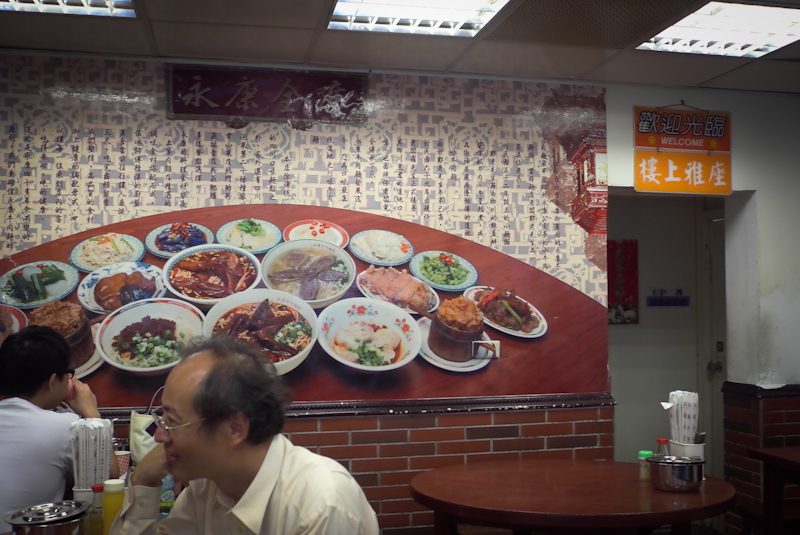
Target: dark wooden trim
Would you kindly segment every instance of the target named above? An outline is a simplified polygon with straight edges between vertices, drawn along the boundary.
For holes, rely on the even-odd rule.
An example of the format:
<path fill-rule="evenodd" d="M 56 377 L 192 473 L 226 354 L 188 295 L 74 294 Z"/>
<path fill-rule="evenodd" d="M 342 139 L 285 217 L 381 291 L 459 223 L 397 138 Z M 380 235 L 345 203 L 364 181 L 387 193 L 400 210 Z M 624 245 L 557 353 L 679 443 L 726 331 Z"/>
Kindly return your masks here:
<path fill-rule="evenodd" d="M 746 396 L 758 399 L 763 399 L 789 397 L 800 397 L 800 384 L 793 384 L 774 389 L 765 389 L 756 385 L 732 382 L 727 381 L 723 383 L 722 390 L 723 394 L 729 394 L 742 396 Z"/>
<path fill-rule="evenodd" d="M 542 395 L 475 398 L 456 398 L 382 402 L 368 401 L 345 401 L 339 402 L 291 404 L 287 409 L 287 418 L 370 415 L 445 414 L 471 412 L 501 412 L 508 411 L 603 407 L 614 406 L 616 402 L 608 391 L 582 394 L 546 394 Z M 101 415 L 121 423 L 129 423 L 131 411 L 145 412 L 145 407 L 128 407 L 126 408 L 100 408 Z"/>

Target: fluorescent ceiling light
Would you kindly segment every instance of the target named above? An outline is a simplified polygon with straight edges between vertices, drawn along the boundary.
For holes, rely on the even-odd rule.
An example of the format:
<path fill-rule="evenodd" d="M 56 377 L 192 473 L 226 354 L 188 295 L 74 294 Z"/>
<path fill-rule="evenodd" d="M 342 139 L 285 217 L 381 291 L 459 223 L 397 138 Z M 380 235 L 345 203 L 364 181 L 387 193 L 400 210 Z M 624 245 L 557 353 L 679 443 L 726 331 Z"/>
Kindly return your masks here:
<path fill-rule="evenodd" d="M 65 14 L 99 16 L 130 17 L 136 17 L 132 0 L 0 0 L 0 11 L 10 11 L 55 14 Z"/>
<path fill-rule="evenodd" d="M 465 37 L 473 37 L 499 11 L 504 7 L 508 0 L 337 0 L 327 29 L 361 31 L 384 32 Z"/>
<path fill-rule="evenodd" d="M 756 58 L 800 39 L 800 9 L 717 2 L 710 2 L 699 10 L 637 47 L 637 49 L 659 51 Z"/>

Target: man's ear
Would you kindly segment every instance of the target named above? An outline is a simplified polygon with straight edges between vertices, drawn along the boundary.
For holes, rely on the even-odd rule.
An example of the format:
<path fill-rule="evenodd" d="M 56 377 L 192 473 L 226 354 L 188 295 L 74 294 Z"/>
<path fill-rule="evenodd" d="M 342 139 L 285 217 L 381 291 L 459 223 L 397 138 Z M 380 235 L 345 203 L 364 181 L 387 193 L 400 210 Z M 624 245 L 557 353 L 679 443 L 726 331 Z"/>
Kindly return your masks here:
<path fill-rule="evenodd" d="M 52 373 L 49 378 L 47 382 L 47 385 L 48 391 L 53 391 L 62 380 L 63 379 L 56 374 L 57 373 Z"/>
<path fill-rule="evenodd" d="M 249 432 L 250 423 L 248 418 L 241 412 L 235 412 L 229 419 L 228 426 L 230 434 L 230 440 L 232 445 L 238 445 L 246 442 Z"/>

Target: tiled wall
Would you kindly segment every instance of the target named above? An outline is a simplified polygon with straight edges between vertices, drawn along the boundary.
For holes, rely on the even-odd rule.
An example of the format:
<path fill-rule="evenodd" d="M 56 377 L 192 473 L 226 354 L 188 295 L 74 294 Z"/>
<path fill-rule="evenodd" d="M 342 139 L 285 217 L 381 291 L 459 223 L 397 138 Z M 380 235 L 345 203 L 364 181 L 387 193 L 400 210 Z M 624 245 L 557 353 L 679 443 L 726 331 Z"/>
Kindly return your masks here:
<path fill-rule="evenodd" d="M 472 412 L 453 414 L 392 415 L 312 418 L 290 418 L 284 430 L 294 443 L 335 459 L 349 469 L 362 486 L 377 514 L 384 535 L 431 534 L 432 512 L 410 498 L 409 483 L 417 473 L 440 466 L 492 460 L 530 458 L 591 459 L 613 459 L 613 407 L 491 412 Z"/>
<path fill-rule="evenodd" d="M 771 447 L 800 446 L 800 385 L 793 385 L 773 390 L 763 390 L 754 385 L 726 383 L 724 389 L 725 476 L 737 489 L 739 507 L 751 510 L 760 506 L 762 499 L 762 473 L 761 462 L 748 457 L 748 449 L 759 447 Z M 741 533 L 742 519 L 738 510 L 726 514 L 726 533 L 735 534 Z M 800 500 L 800 486 L 795 485 L 786 487 L 786 498 Z"/>

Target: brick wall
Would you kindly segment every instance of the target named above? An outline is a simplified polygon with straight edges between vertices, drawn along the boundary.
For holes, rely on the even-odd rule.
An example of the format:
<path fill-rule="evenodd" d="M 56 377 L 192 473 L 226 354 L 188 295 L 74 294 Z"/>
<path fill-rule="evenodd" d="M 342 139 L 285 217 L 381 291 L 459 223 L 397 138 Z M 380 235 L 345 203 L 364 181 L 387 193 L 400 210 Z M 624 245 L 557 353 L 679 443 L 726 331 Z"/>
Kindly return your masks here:
<path fill-rule="evenodd" d="M 748 457 L 748 449 L 755 447 L 769 447 L 800 446 L 800 385 L 792 385 L 778 389 L 766 390 L 753 385 L 726 383 L 723 388 L 725 457 L 725 477 L 737 488 L 739 508 L 760 508 L 762 481 L 761 463 Z M 741 533 L 741 515 L 735 510 L 726 515 L 726 533 L 735 534 Z M 788 498 L 800 498 L 800 486 L 790 486 L 785 490 Z"/>
<path fill-rule="evenodd" d="M 351 472 L 362 486 L 376 512 L 384 535 L 398 535 L 431 533 L 433 513 L 410 498 L 409 483 L 416 474 L 440 466 L 489 460 L 529 458 L 613 459 L 613 407 L 582 408 L 500 411 L 477 411 L 449 414 L 388 415 L 289 418 L 284 431 L 294 443 L 339 461 Z"/>

